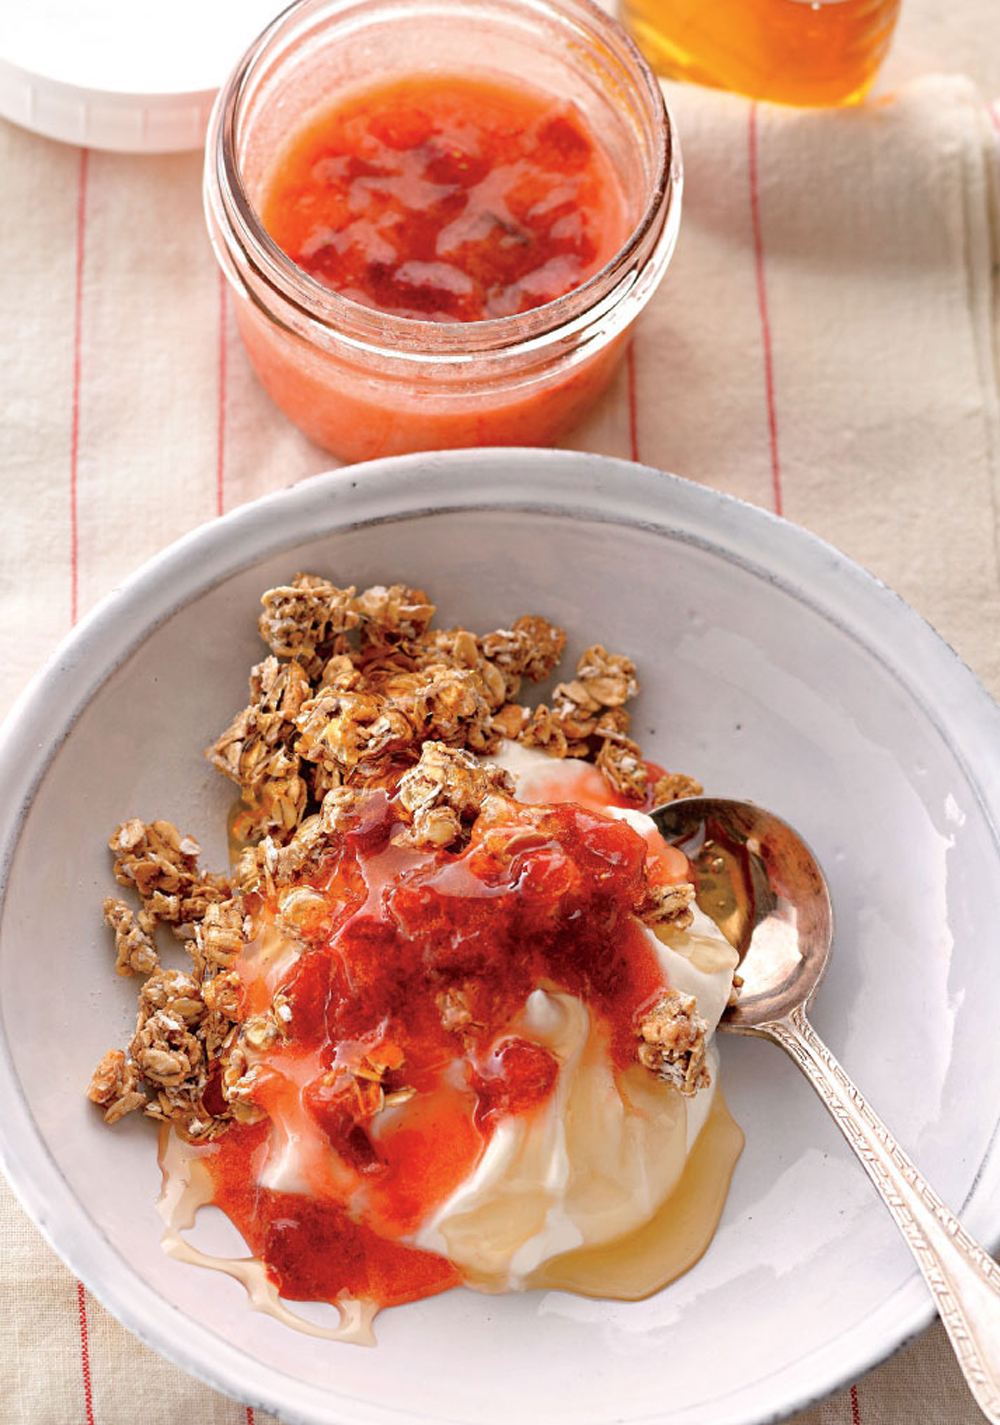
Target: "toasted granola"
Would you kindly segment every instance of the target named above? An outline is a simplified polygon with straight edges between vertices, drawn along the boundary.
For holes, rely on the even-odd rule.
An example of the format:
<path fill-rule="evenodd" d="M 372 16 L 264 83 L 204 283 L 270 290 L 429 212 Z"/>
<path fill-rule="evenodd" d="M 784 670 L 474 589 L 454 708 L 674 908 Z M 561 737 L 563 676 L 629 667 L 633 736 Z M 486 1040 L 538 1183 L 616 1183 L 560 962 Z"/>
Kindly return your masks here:
<path fill-rule="evenodd" d="M 648 772 L 638 744 L 628 739 L 614 740 L 605 737 L 595 759 L 596 763 L 613 789 L 623 796 L 639 800 L 645 797 L 648 789 Z"/>
<path fill-rule="evenodd" d="M 161 970 L 147 978 L 139 993 L 139 1008 L 137 1029 L 143 1027 L 155 1014 L 164 1013 L 190 1029 L 197 1026 L 204 1017 L 206 1008 L 204 996 L 205 984 L 193 975 L 176 970 Z"/>
<path fill-rule="evenodd" d="M 666 885 L 647 885 L 647 899 L 636 909 L 636 913 L 643 922 L 655 929 L 666 927 L 681 931 L 688 929 L 693 922 L 693 914 L 690 908 L 694 900 L 694 888 L 688 881 Z"/>
<path fill-rule="evenodd" d="M 159 966 L 159 959 L 155 942 L 140 926 L 135 915 L 125 902 L 109 896 L 103 903 L 103 913 L 106 924 L 115 932 L 116 970 L 119 975 L 149 974 Z"/>
<path fill-rule="evenodd" d="M 139 894 L 142 906 L 136 918 L 139 927 L 150 936 L 159 923 L 169 924 L 179 938 L 188 939 L 210 905 L 228 895 L 228 882 L 225 877 L 202 874 L 198 869 L 199 844 L 192 836 L 182 836 L 172 823 L 161 820 L 146 824 L 136 817 L 119 826 L 108 844 L 115 856 L 114 873 L 120 885 L 134 888 Z"/>
<path fill-rule="evenodd" d="M 494 794 L 513 794 L 514 784 L 510 775 L 498 767 L 483 764 L 468 751 L 449 747 L 439 742 L 428 742 L 423 745 L 420 761 L 401 776 L 397 792 L 398 806 L 410 829 L 396 837 L 398 844 L 435 847 L 453 847 L 467 839 L 468 828 L 478 815 L 486 798 Z"/>
<path fill-rule="evenodd" d="M 706 1061 L 707 1023 L 698 1012 L 694 997 L 672 990 L 662 997 L 639 1024 L 638 1060 L 658 1077 L 674 1085 L 684 1096 L 691 1096 L 711 1083 L 711 1078 Z"/>
<path fill-rule="evenodd" d="M 526 720 L 517 740 L 525 746 L 536 748 L 554 757 L 561 758 L 576 755 L 575 749 L 586 751 L 586 743 L 571 744 L 561 720 L 553 710 L 542 704 L 535 708 Z"/>
<path fill-rule="evenodd" d="M 105 1121 L 110 1124 L 117 1122 L 121 1117 L 146 1103 L 146 1094 L 141 1090 L 139 1076 L 136 1066 L 127 1060 L 125 1052 L 121 1050 L 110 1050 L 101 1059 L 92 1077 L 87 1093 L 91 1101 L 103 1107 Z"/>
<path fill-rule="evenodd" d="M 191 951 L 197 969 L 204 980 L 207 971 L 213 974 L 218 971 L 230 969 L 243 943 L 244 912 L 241 897 L 232 897 L 223 902 L 217 902 L 207 907 L 203 918 L 196 928 L 193 947 Z"/>
<path fill-rule="evenodd" d="M 308 791 L 300 758 L 293 748 L 298 736 L 297 717 L 313 691 L 302 667 L 294 661 L 281 665 L 273 655 L 251 669 L 250 684 L 251 703 L 238 715 L 207 754 L 215 768 L 239 784 L 245 808 L 236 829 L 241 838 L 250 839 L 274 832 L 289 832 L 298 824 L 305 810 Z"/>
<path fill-rule="evenodd" d="M 251 904 L 273 900 L 278 928 L 292 939 L 309 934 L 326 903 L 301 879 L 334 845 L 366 796 L 378 789 L 394 797 L 400 825 L 396 842 L 418 848 L 461 850 L 475 822 L 502 830 L 514 783 L 506 772 L 484 761 L 505 738 L 559 757 L 583 757 L 595 763 L 616 793 L 640 804 L 694 794 L 701 786 L 680 774 L 662 774 L 652 784 L 625 705 L 639 690 L 633 661 L 594 643 L 577 660 L 575 677 L 557 686 L 549 702 L 532 708 L 518 701 L 524 683 L 550 679 L 564 651 L 565 633 L 533 613 L 486 634 L 431 627 L 435 609 L 423 590 L 403 584 L 340 587 L 317 575 L 301 574 L 264 594 L 258 629 L 270 653 L 250 670 L 249 700 L 205 754 L 239 788 L 240 806 L 232 831 L 245 846 L 230 877 L 199 869 L 200 845 L 167 821 L 127 820 L 111 837 L 115 879 L 137 895 L 137 908 L 116 897 L 104 900 L 104 918 L 114 934 L 117 973 L 142 977 L 135 1034 L 126 1048 L 104 1055 L 87 1091 L 110 1123 L 135 1110 L 173 1124 L 186 1140 L 205 1141 L 235 1122 L 256 1121 L 254 1053 L 294 1030 L 295 1001 L 279 994 L 266 1014 L 248 1015 L 234 961 L 252 931 Z M 670 993 L 641 1021 L 639 1061 L 689 1094 L 706 1082 L 703 1023 L 689 998 Z M 690 923 L 691 886 L 650 887 L 636 914 L 653 928 Z M 333 1091 L 395 1103 L 414 1091 L 363 1059 Z M 474 1004 L 462 985 L 448 985 L 436 999 L 444 1029 L 463 1035 L 476 1026 Z M 167 925 L 191 957 L 188 971 L 163 968 L 155 936 Z"/>
<path fill-rule="evenodd" d="M 389 586 L 372 586 L 364 591 L 354 603 L 354 610 L 364 626 L 364 635 L 369 643 L 378 646 L 402 640 L 413 640 L 421 637 L 434 615 L 435 608 L 422 590 L 410 588 L 402 583 Z"/>
<path fill-rule="evenodd" d="M 665 773 L 655 780 L 652 790 L 652 802 L 655 807 L 683 798 L 700 796 L 704 790 L 702 784 L 692 777 L 678 773 Z"/>
<path fill-rule="evenodd" d="M 539 748 L 554 756 L 593 758 L 617 793 L 640 800 L 646 796 L 648 775 L 638 747 L 629 737 L 631 718 L 623 704 L 639 691 L 634 663 L 624 656 L 609 654 L 602 645 L 591 645 L 578 659 L 575 679 L 555 687 L 551 707 L 541 704 L 527 720 L 517 737 L 523 744 Z"/>
<path fill-rule="evenodd" d="M 340 589 L 318 576 L 298 574 L 290 586 L 281 586 L 267 591 L 262 598 L 263 609 L 258 626 L 262 638 L 276 655 L 295 660 L 309 679 L 317 676 L 336 638 L 359 624 L 360 618 L 354 600 L 355 588 Z"/>

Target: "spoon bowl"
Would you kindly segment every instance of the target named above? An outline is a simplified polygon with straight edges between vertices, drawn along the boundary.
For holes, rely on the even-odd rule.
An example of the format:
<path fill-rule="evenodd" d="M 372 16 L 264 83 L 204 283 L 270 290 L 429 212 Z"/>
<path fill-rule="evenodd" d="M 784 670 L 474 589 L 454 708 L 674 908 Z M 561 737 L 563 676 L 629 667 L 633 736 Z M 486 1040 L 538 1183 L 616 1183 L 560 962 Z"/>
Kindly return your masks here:
<path fill-rule="evenodd" d="M 746 1033 L 783 1016 L 796 1005 L 808 1006 L 825 972 L 832 946 L 833 914 L 825 879 L 813 852 L 786 821 L 747 802 L 697 797 L 681 799 L 655 809 L 651 815 L 664 839 L 685 852 L 691 865 L 697 905 L 713 920 L 740 956 L 739 972 L 742 982 L 738 1001 L 727 1009 L 719 1027 L 730 1032 Z"/>
<path fill-rule="evenodd" d="M 966 1379 L 987 1421 L 1000 1425 L 1000 1269 L 931 1188 L 810 1025 L 805 1012 L 824 974 L 832 947 L 833 919 L 828 888 L 817 860 L 797 832 L 773 814 L 747 802 L 698 797 L 681 799 L 653 810 L 651 817 L 665 840 L 687 854 L 698 906 L 711 918 L 740 955 L 738 1003 L 728 1008 L 719 1024 L 723 1029 L 763 1037 L 782 1046 L 809 1078 L 876 1187 L 905 1238 L 931 1292 Z"/>

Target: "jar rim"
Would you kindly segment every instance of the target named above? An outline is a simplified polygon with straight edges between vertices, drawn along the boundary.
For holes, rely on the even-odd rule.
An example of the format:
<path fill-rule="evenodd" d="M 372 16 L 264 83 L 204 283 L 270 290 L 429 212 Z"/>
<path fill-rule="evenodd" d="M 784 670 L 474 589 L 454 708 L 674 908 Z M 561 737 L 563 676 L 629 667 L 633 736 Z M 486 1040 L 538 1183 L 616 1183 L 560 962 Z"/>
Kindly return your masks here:
<path fill-rule="evenodd" d="M 368 346 L 388 344 L 396 354 L 438 359 L 454 353 L 499 351 L 515 343 L 520 349 L 563 337 L 617 302 L 622 285 L 632 287 L 634 259 L 658 236 L 680 191 L 681 167 L 675 128 L 660 86 L 634 41 L 594 0 L 505 0 L 508 5 L 572 20 L 575 12 L 597 29 L 602 39 L 611 41 L 618 58 L 626 61 L 651 117 L 655 134 L 654 169 L 643 211 L 623 244 L 594 275 L 568 292 L 524 312 L 478 320 L 443 322 L 402 316 L 360 303 L 324 285 L 292 261 L 266 230 L 249 196 L 237 156 L 237 137 L 242 108 L 255 73 L 298 20 L 319 8 L 329 8 L 331 24 L 358 0 L 295 0 L 263 30 L 247 49 L 218 94 L 210 124 L 206 158 L 206 193 L 210 195 L 213 177 L 231 233 L 254 274 L 311 326 L 319 325 L 340 339 Z"/>

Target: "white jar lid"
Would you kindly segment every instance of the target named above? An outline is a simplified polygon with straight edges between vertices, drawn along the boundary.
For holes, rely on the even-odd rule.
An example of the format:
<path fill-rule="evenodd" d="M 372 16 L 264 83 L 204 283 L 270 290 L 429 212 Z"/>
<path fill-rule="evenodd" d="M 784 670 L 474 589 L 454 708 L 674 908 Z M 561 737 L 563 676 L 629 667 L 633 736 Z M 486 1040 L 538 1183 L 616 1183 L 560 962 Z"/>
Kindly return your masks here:
<path fill-rule="evenodd" d="M 0 115 L 46 136 L 89 147 L 148 153 L 193 149 L 202 146 L 214 94 L 249 43 L 283 6 L 280 0 L 95 0 L 8 0 L 0 5 Z"/>

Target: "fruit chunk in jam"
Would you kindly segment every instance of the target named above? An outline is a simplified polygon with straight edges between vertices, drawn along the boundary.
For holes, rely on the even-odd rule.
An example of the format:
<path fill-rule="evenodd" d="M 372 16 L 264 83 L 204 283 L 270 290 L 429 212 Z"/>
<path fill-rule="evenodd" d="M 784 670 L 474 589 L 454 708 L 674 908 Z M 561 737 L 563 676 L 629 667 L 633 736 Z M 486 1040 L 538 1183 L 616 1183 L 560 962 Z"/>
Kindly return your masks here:
<path fill-rule="evenodd" d="M 509 801 L 474 825 L 470 844 L 460 852 L 416 850 L 392 844 L 397 826 L 389 797 L 372 792 L 336 847 L 306 878 L 317 910 L 299 921 L 304 950 L 283 973 L 277 986 L 285 1031 L 259 1056 L 255 1100 L 268 1116 L 262 1123 L 230 1129 L 206 1154 L 218 1205 L 230 1216 L 285 1297 L 330 1300 L 343 1293 L 388 1305 L 443 1289 L 459 1279 L 450 1262 L 404 1243 L 473 1171 L 500 1121 L 539 1112 L 554 1090 L 560 1063 L 523 1025 L 527 999 L 538 988 L 567 992 L 583 1001 L 606 1036 L 613 1066 L 623 1070 L 633 1060 L 637 1017 L 665 987 L 660 962 L 634 912 L 644 897 L 649 846 L 628 824 L 572 803 L 530 807 Z M 294 1146 L 295 1192 L 267 1167 L 275 1130 Z M 259 1003 L 262 959 L 247 951 L 237 963 L 250 1004 Z M 274 924 L 277 905 L 250 902 L 259 932 Z M 675 879 L 676 864 L 664 861 L 656 872 Z"/>
<path fill-rule="evenodd" d="M 262 206 L 263 225 L 294 262 L 323 284 L 360 303 L 405 317 L 446 322 L 468 322 L 525 312 L 566 294 L 597 273 L 621 246 L 627 234 L 625 199 L 613 165 L 574 105 L 516 83 L 446 74 L 408 76 L 381 82 L 317 115 L 297 133 L 275 163 Z"/>

